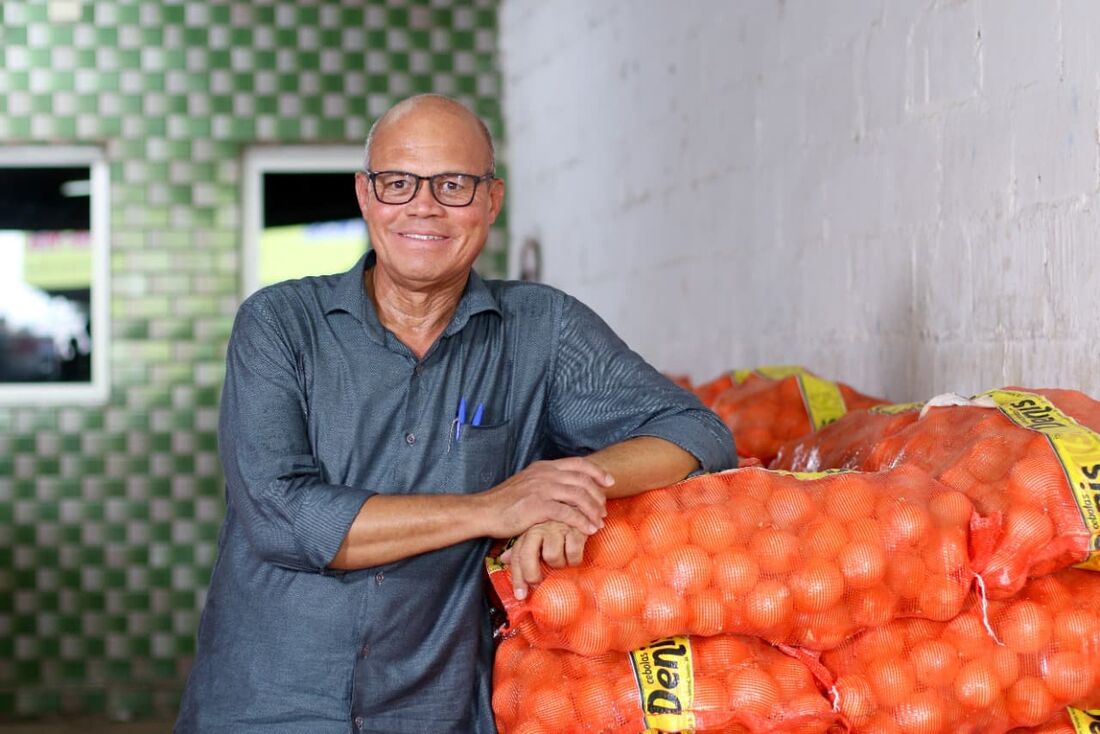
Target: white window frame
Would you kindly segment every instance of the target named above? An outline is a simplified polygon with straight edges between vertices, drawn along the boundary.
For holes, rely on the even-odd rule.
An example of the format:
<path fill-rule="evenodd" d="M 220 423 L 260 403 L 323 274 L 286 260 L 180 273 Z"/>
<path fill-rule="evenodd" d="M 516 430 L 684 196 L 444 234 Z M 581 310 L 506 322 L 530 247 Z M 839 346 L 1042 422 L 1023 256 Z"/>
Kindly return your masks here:
<path fill-rule="evenodd" d="M 90 170 L 91 191 L 90 204 L 90 232 L 92 252 L 91 318 L 92 328 L 91 381 L 83 383 L 26 383 L 0 382 L 0 406 L 30 406 L 95 405 L 106 403 L 110 394 L 109 355 L 110 336 L 109 223 L 110 205 L 109 166 L 101 148 L 87 146 L 0 146 L 0 168 L 30 168 L 56 166 L 88 166 Z"/>
<path fill-rule="evenodd" d="M 259 244 L 263 223 L 263 175 L 270 172 L 291 173 L 328 173 L 353 172 L 363 170 L 365 151 L 364 146 L 348 145 L 328 145 L 306 146 L 253 146 L 245 150 L 243 157 L 242 268 L 241 280 L 242 300 L 259 289 Z"/>

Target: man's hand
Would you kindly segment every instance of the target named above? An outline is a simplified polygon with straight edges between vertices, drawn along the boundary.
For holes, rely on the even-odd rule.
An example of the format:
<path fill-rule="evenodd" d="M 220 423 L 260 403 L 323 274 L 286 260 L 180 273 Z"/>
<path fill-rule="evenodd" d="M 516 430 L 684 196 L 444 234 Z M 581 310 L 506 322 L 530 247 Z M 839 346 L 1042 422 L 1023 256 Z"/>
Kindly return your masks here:
<path fill-rule="evenodd" d="M 535 525 L 521 535 L 512 546 L 501 555 L 501 562 L 509 564 L 514 593 L 518 600 L 526 598 L 529 585 L 537 584 L 543 580 L 540 561 L 544 561 L 552 568 L 562 568 L 567 565 L 576 566 L 581 562 L 587 535 L 563 523 L 551 521 Z"/>
<path fill-rule="evenodd" d="M 605 489 L 615 484 L 612 475 L 587 459 L 576 457 L 557 460 L 536 462 L 481 495 L 487 537 L 505 538 L 520 535 L 536 524 L 551 521 L 562 523 L 589 536 L 602 526 L 606 510 Z"/>

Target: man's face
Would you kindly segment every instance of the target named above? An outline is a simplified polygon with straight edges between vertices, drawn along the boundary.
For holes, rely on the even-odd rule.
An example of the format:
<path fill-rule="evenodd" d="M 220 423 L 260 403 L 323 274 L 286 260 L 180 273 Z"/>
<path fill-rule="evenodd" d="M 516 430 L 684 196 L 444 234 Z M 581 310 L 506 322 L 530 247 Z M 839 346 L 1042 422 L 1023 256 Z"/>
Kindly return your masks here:
<path fill-rule="evenodd" d="M 356 181 L 357 195 L 377 258 L 375 278 L 385 278 L 398 287 L 424 292 L 442 289 L 462 282 L 485 244 L 489 228 L 499 213 L 503 199 L 503 181 L 479 182 L 473 202 L 465 207 L 446 207 L 434 199 L 428 181 L 423 181 L 415 197 L 406 204 L 392 205 L 379 202 L 365 173 L 358 173 Z M 488 173 L 491 154 L 476 122 L 450 110 L 425 106 L 411 110 L 377 130 L 372 145 L 370 166 L 373 171 L 400 171 L 426 176 L 442 173 L 466 173 L 480 176 Z"/>

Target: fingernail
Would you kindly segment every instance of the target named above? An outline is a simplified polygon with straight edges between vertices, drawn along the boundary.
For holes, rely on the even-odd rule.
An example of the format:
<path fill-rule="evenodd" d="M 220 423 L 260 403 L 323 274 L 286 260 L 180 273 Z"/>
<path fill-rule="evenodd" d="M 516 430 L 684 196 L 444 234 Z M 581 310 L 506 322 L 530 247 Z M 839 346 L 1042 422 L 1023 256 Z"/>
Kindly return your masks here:
<path fill-rule="evenodd" d="M 524 600 L 527 594 L 526 589 L 518 588 L 514 590 L 514 594 L 517 600 Z"/>
<path fill-rule="evenodd" d="M 614 484 L 614 478 L 611 474 L 607 473 L 609 474 L 605 474 L 605 483 L 610 484 Z"/>

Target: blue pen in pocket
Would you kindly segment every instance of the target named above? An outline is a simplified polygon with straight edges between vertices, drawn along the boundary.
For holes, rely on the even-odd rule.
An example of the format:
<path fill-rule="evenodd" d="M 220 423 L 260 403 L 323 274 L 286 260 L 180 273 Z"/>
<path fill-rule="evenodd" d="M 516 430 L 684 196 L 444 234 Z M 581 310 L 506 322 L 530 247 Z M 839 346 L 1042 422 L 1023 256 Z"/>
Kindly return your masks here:
<path fill-rule="evenodd" d="M 471 426 L 480 426 L 482 420 L 484 407 L 483 403 L 479 403 L 476 408 L 471 422 Z"/>
<path fill-rule="evenodd" d="M 455 434 L 455 439 L 456 441 L 460 440 L 461 434 L 461 428 L 466 419 L 466 414 L 467 406 L 465 398 L 461 398 L 459 403 L 456 421 Z"/>

